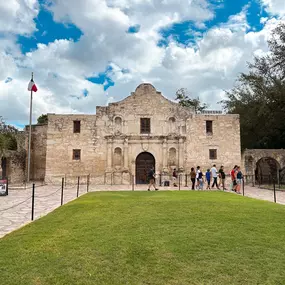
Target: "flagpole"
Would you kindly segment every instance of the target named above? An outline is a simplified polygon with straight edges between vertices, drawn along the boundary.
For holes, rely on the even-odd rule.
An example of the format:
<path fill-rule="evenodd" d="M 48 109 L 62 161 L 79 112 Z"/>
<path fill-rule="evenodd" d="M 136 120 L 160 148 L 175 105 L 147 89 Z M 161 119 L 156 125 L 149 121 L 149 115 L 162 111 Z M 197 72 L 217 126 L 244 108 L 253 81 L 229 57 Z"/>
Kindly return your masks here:
<path fill-rule="evenodd" d="M 32 102 L 33 96 L 33 92 L 31 89 L 30 100 L 30 112 L 29 127 L 29 131 L 28 148 L 28 165 L 27 182 L 31 181 L 30 180 L 30 171 L 31 155 L 31 134 L 32 130 L 31 132 L 32 118 Z M 32 73 L 32 81 L 33 79 L 33 71 Z"/>

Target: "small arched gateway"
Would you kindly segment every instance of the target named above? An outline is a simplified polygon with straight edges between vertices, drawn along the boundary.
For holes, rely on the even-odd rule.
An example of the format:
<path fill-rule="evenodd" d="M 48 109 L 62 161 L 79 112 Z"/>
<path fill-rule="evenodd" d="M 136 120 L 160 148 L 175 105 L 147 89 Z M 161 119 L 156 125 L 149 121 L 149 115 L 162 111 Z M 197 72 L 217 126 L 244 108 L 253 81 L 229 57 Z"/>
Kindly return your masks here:
<path fill-rule="evenodd" d="M 279 163 L 274 158 L 270 157 L 264 157 L 260 159 L 259 159 L 256 164 L 255 177 L 256 175 L 255 179 L 261 183 L 270 183 L 274 178 L 276 182 L 278 179 L 278 175 L 280 167 Z"/>
<path fill-rule="evenodd" d="M 147 184 L 148 182 L 147 175 L 149 171 L 152 166 L 155 167 L 155 159 L 154 157 L 151 153 L 147 152 L 143 152 L 139 154 L 136 159 L 136 184 Z"/>

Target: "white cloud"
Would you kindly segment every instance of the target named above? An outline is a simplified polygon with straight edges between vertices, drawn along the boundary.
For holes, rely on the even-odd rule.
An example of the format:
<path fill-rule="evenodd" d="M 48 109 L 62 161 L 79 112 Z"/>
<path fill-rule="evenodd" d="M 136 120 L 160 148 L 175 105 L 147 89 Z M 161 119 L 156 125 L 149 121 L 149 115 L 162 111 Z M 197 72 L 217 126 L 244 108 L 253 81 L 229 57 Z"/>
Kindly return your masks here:
<path fill-rule="evenodd" d="M 0 32 L 10 33 L 15 34 L 29 34 L 36 30 L 35 24 L 33 20 L 37 16 L 38 12 L 38 4 L 37 0 L 12 0 L 6 1 L 2 0 L 0 3 Z"/>
<path fill-rule="evenodd" d="M 270 13 L 281 16 L 285 16 L 285 4 L 284 0 L 261 0 L 261 3 L 265 6 L 267 11 Z"/>
<path fill-rule="evenodd" d="M 183 46 L 172 40 L 168 47 L 158 47 L 157 43 L 160 38 L 159 29 L 179 20 L 193 20 L 196 26 L 205 27 L 204 22 L 214 16 L 211 6 L 206 1 L 170 0 L 85 0 L 80 1 L 74 0 L 65 1 L 55 0 L 50 8 L 56 21 L 71 22 L 82 30 L 83 35 L 77 43 L 70 40 L 57 40 L 47 45 L 39 43 L 35 51 L 22 55 L 15 43 L 15 37 L 11 36 L 0 39 L 0 114 L 9 119 L 21 123 L 28 123 L 29 94 L 27 87 L 31 71 L 35 71 L 35 81 L 39 89 L 34 98 L 34 118 L 46 112 L 59 113 L 95 113 L 96 105 L 104 105 L 109 102 L 118 101 L 129 95 L 142 82 L 150 82 L 167 97 L 173 98 L 176 90 L 181 87 L 185 87 L 194 95 L 211 104 L 211 108 L 221 108 L 216 103 L 224 97 L 223 90 L 231 88 L 238 74 L 246 69 L 246 61 L 250 61 L 253 55 L 267 52 L 267 40 L 271 31 L 280 21 L 276 18 L 264 19 L 264 28 L 258 32 L 247 32 L 246 7 L 239 13 L 231 16 L 227 23 L 214 27 L 200 35 L 196 46 Z M 108 73 L 116 84 L 105 92 L 103 85 L 95 85 L 84 78 L 94 76 L 103 71 L 108 64 L 113 68 Z M 16 33 L 31 33 L 35 28 L 32 15 L 27 25 L 23 25 L 21 32 L 14 27 Z M 36 10 L 36 1 L 18 1 L 22 6 L 21 11 L 25 11 L 26 7 Z M 139 33 L 133 34 L 126 33 L 129 26 L 139 24 L 141 28 Z M 82 96 L 85 88 L 89 93 L 87 97 Z M 14 79 L 10 82 L 4 82 L 8 76 Z M 122 70 L 127 68 L 128 72 Z"/>

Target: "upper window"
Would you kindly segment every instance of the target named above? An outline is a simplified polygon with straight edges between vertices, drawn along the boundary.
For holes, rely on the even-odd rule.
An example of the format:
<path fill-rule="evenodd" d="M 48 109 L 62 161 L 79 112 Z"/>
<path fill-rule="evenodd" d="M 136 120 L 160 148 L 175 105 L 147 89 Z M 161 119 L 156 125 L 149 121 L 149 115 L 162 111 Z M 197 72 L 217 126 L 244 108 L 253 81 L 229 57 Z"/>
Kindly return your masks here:
<path fill-rule="evenodd" d="M 141 118 L 140 121 L 140 132 L 143 134 L 149 134 L 151 129 L 150 124 L 150 118 Z"/>
<path fill-rule="evenodd" d="M 79 149 L 73 149 L 73 160 L 80 160 L 81 158 L 81 150 Z"/>
<path fill-rule="evenodd" d="M 80 121 L 76 120 L 77 121 L 73 121 L 73 132 L 76 133 L 80 133 L 80 129 L 81 125 L 80 126 Z"/>
<path fill-rule="evenodd" d="M 206 121 L 206 133 L 209 134 L 213 134 L 213 121 Z"/>
<path fill-rule="evenodd" d="M 210 149 L 209 152 L 209 157 L 212 161 L 213 160 L 217 159 L 217 149 Z"/>

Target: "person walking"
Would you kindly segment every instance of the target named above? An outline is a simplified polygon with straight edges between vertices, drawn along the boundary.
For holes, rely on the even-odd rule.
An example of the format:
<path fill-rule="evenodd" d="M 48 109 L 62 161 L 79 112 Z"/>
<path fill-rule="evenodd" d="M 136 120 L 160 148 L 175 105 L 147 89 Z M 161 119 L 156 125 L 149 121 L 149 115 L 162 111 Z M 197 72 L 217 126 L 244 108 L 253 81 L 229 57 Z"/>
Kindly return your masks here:
<path fill-rule="evenodd" d="M 218 172 L 216 168 L 216 167 L 215 163 L 211 169 L 211 172 L 213 180 L 212 188 L 214 188 L 215 185 L 217 189 L 220 189 L 217 182 L 218 174 Z"/>
<path fill-rule="evenodd" d="M 152 166 L 149 171 L 148 174 L 148 176 L 149 182 L 148 190 L 149 192 L 152 185 L 153 187 L 157 192 L 158 188 L 156 188 L 155 180 L 155 176 L 154 167 Z"/>
<path fill-rule="evenodd" d="M 237 172 L 236 176 L 236 180 L 237 184 L 236 187 L 236 191 L 238 194 L 242 194 L 241 193 L 240 189 L 241 191 L 242 179 L 243 177 L 240 166 L 238 166 L 237 169 L 236 174 Z"/>
<path fill-rule="evenodd" d="M 201 173 L 200 166 L 197 166 L 196 175 L 196 189 L 199 189 L 200 185 L 200 177 Z"/>
<path fill-rule="evenodd" d="M 203 182 L 203 176 L 204 176 L 202 171 L 200 168 L 199 177 L 199 185 L 198 189 L 201 190 L 203 190 L 203 186 L 204 182 L 203 184 L 204 180 Z"/>
<path fill-rule="evenodd" d="M 192 190 L 195 190 L 195 185 L 196 177 L 196 173 L 193 167 L 191 169 L 190 176 L 192 184 Z"/>
<path fill-rule="evenodd" d="M 237 174 L 237 167 L 239 166 L 235 165 L 233 169 L 231 171 L 230 176 L 231 174 L 232 186 L 232 191 L 236 192 L 237 182 L 236 183 L 237 176 L 236 178 Z"/>
<path fill-rule="evenodd" d="M 224 168 L 222 165 L 219 170 L 219 174 L 220 180 L 219 187 L 221 187 L 222 185 L 223 190 L 227 190 L 225 187 L 225 180 L 226 176 L 225 175 Z"/>
<path fill-rule="evenodd" d="M 205 175 L 206 177 L 207 184 L 207 188 L 205 188 L 210 190 L 211 189 L 210 186 L 211 178 L 211 174 L 210 169 L 207 169 L 207 171 Z"/>
<path fill-rule="evenodd" d="M 173 184 L 174 187 L 177 187 L 177 182 L 176 184 L 177 178 L 178 175 L 177 174 L 176 168 L 174 168 L 172 176 Z"/>

